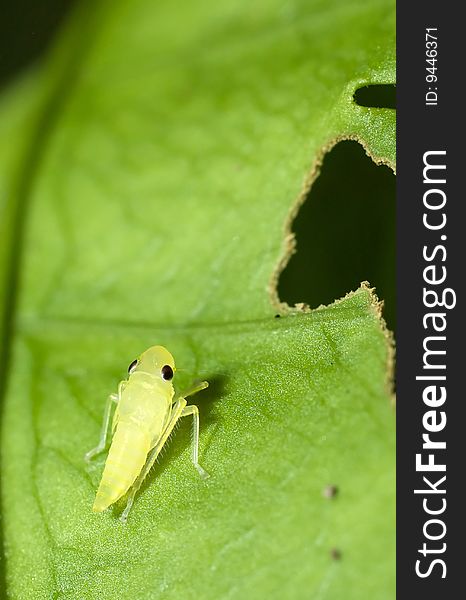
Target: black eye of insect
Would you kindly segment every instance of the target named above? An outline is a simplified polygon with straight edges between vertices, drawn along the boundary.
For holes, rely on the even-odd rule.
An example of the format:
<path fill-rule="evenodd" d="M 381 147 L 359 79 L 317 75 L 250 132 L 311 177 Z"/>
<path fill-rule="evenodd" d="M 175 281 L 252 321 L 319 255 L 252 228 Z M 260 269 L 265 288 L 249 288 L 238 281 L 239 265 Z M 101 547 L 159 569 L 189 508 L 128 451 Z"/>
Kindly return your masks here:
<path fill-rule="evenodd" d="M 128 373 L 131 374 L 134 370 L 137 365 L 138 361 L 136 358 L 135 361 L 134 359 L 130 365 L 129 365 L 128 369 Z"/>
<path fill-rule="evenodd" d="M 172 379 L 174 375 L 174 373 L 172 367 L 168 365 L 164 365 L 161 370 L 161 374 L 163 379 L 168 381 Z"/>

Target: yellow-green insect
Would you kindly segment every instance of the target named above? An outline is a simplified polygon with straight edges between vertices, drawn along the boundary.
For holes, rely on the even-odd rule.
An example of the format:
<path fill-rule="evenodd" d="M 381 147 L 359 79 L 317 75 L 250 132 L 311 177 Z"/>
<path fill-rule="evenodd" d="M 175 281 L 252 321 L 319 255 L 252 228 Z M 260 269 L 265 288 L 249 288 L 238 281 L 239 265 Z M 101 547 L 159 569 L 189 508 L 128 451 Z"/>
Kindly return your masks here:
<path fill-rule="evenodd" d="M 173 356 L 162 346 L 153 346 L 148 349 L 129 365 L 127 380 L 121 381 L 118 387 L 118 393 L 109 395 L 106 405 L 99 444 L 85 455 L 86 462 L 105 449 L 110 432 L 113 434 L 111 445 L 93 507 L 93 512 L 101 512 L 128 492 L 127 505 L 120 518 L 125 523 L 137 492 L 146 477 L 180 417 L 192 415 L 194 428 L 192 460 L 201 477 L 205 478 L 209 475 L 200 465 L 198 461 L 199 427 L 199 413 L 196 405 L 187 406 L 186 397 L 208 387 L 208 382 L 204 381 L 195 385 L 178 398 L 174 399 L 175 392 L 172 384 L 175 368 Z M 113 403 L 117 404 L 111 426 L 111 412 Z"/>

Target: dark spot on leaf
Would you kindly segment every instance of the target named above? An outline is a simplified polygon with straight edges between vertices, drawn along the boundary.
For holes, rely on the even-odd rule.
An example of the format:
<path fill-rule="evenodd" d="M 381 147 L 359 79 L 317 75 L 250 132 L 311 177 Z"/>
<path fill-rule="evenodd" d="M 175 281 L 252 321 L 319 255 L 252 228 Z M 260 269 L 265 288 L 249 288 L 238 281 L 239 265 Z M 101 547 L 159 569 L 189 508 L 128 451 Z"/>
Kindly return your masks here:
<path fill-rule="evenodd" d="M 341 551 L 337 548 L 332 548 L 330 552 L 330 555 L 333 560 L 337 561 L 341 560 L 342 556 L 342 555 Z"/>
<path fill-rule="evenodd" d="M 338 493 L 338 488 L 337 486 L 332 484 L 333 485 L 327 485 L 322 492 L 324 497 L 328 499 L 334 498 Z"/>

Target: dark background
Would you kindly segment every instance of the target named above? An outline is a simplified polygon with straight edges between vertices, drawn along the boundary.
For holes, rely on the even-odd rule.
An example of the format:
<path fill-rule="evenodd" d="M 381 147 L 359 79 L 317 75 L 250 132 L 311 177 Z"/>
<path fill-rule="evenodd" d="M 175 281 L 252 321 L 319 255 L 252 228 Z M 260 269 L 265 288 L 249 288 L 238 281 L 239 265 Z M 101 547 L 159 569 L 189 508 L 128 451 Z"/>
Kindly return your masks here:
<path fill-rule="evenodd" d="M 397 342 L 397 596 L 400 600 L 418 598 L 425 600 L 461 598 L 465 596 L 464 576 L 465 436 L 465 401 L 461 375 L 464 370 L 464 350 L 462 340 L 465 330 L 462 304 L 464 283 L 464 238 L 463 141 L 464 106 L 459 89 L 462 59 L 459 52 L 463 26 L 457 5 L 427 1 L 416 4 L 397 2 L 397 297 L 398 319 Z M 445 456 L 447 467 L 447 511 L 439 516 L 447 525 L 446 554 L 439 557 L 447 562 L 447 578 L 441 579 L 438 565 L 429 578 L 421 579 L 415 575 L 415 561 L 424 557 L 416 552 L 424 543 L 423 524 L 431 517 L 423 512 L 421 496 L 415 496 L 413 490 L 421 487 L 423 474 L 415 472 L 415 454 L 422 452 L 422 417 L 427 408 L 421 400 L 425 382 L 416 382 L 415 377 L 422 372 L 423 340 L 428 333 L 423 329 L 422 316 L 430 310 L 424 307 L 422 295 L 424 263 L 422 257 L 423 245 L 431 247 L 437 243 L 442 233 L 447 235 L 447 286 L 456 290 L 458 303 L 454 310 L 446 310 L 448 322 L 446 349 L 447 400 L 442 409 L 447 412 L 447 426 L 437 438 L 448 441 L 443 456 L 438 452 L 437 462 Z M 431 232 L 422 226 L 423 204 L 423 154 L 429 150 L 447 150 L 447 226 L 443 232 Z M 424 107 L 426 88 L 425 29 L 429 27 L 438 27 L 438 66 L 439 107 Z M 428 542 L 429 547 L 438 547 L 440 543 Z"/>
<path fill-rule="evenodd" d="M 75 0 L 26 0 L 8 1 L 0 0 L 0 92 L 11 82 L 30 64 L 37 60 L 46 50 L 57 30 L 75 3 Z"/>

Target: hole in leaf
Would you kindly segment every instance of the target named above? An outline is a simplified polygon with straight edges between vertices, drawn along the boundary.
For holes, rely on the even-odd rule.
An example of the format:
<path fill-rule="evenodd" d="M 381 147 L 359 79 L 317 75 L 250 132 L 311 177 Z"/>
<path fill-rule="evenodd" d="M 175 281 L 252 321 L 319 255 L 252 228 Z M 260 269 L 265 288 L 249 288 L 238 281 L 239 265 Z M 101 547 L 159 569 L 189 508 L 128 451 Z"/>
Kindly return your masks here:
<path fill-rule="evenodd" d="M 396 109 L 396 85 L 371 85 L 360 88 L 356 90 L 353 97 L 356 104 L 360 106 L 367 107 L 381 108 Z"/>
<path fill-rule="evenodd" d="M 339 143 L 325 156 L 320 174 L 313 184 L 310 191 L 293 224 L 292 228 L 296 236 L 297 250 L 280 277 L 278 291 L 280 299 L 292 305 L 303 301 L 313 308 L 323 304 L 328 304 L 345 295 L 348 291 L 357 289 L 361 281 L 367 280 L 376 288 L 377 296 L 385 301 L 384 316 L 390 329 L 394 330 L 396 322 L 395 267 L 395 176 L 389 167 L 376 165 L 366 154 L 361 145 L 354 141 L 344 141 Z"/>

